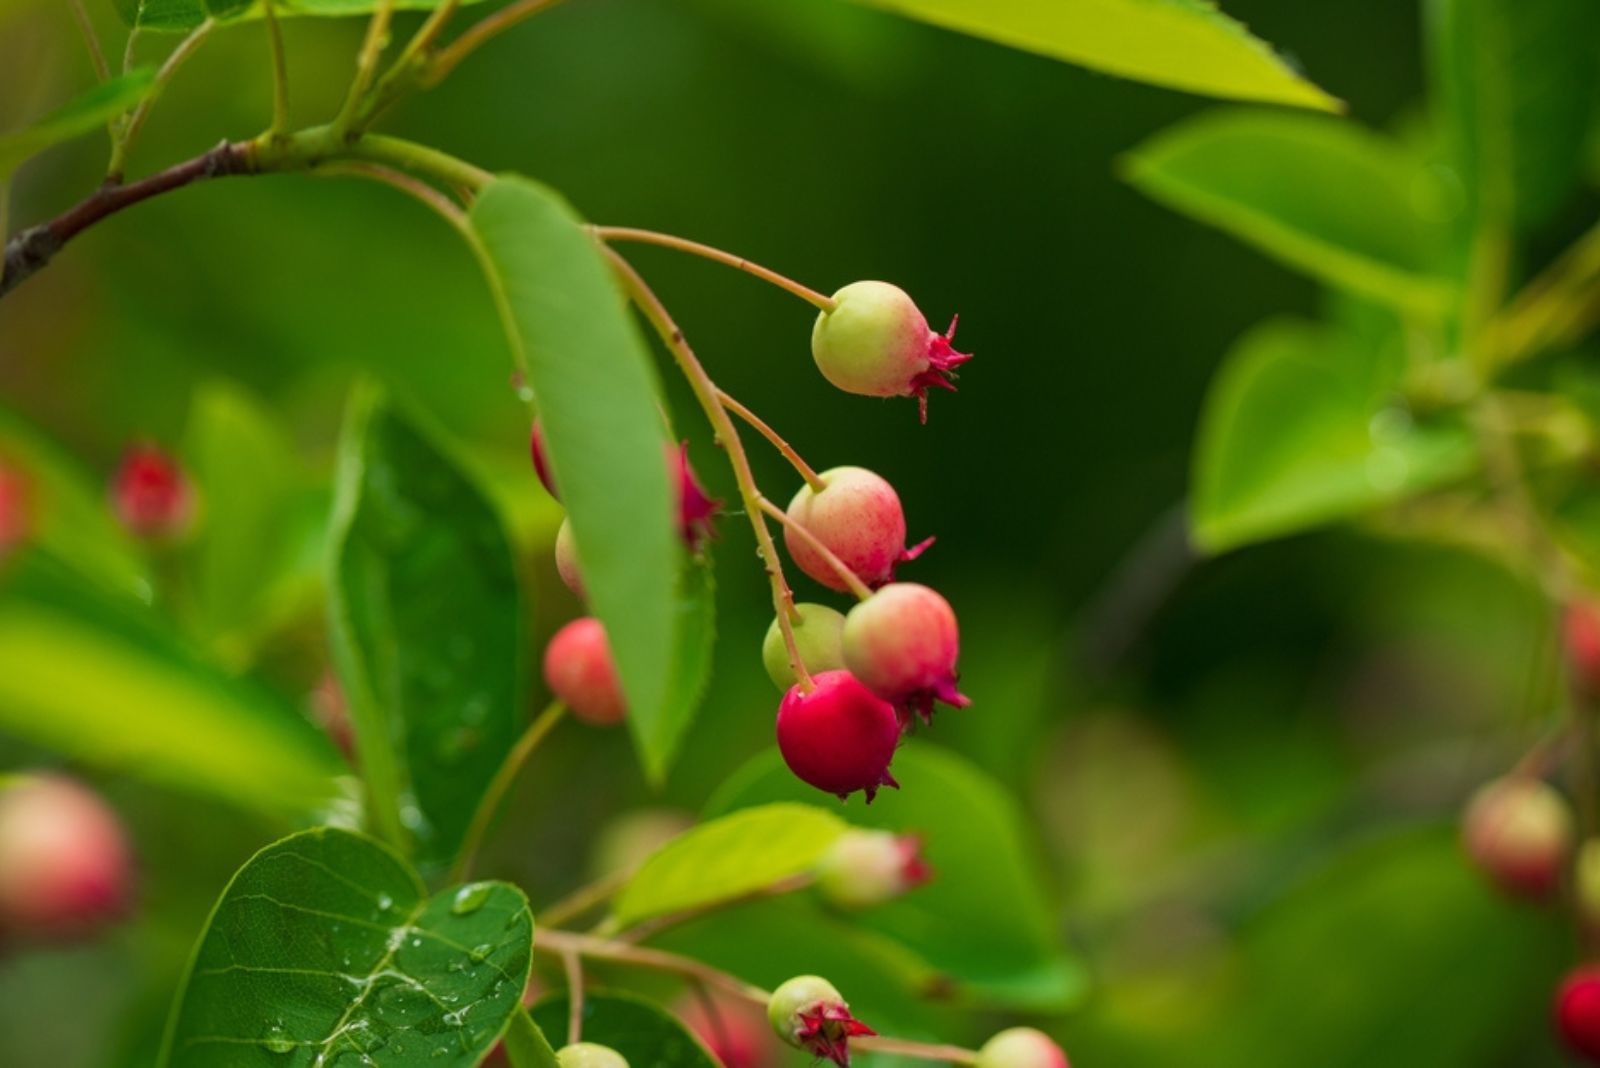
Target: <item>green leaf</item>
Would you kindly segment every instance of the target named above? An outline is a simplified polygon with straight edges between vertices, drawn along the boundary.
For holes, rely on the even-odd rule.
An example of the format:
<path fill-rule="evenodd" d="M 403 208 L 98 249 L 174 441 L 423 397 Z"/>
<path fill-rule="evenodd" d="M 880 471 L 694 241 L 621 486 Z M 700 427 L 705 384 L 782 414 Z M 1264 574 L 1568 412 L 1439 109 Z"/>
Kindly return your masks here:
<path fill-rule="evenodd" d="M 187 469 L 198 489 L 203 510 L 197 538 L 189 548 L 193 601 L 198 633 L 207 635 L 228 661 L 243 661 L 254 639 L 277 619 L 267 599 L 289 563 L 296 478 L 291 443 L 266 411 L 240 389 L 220 382 L 200 387 L 193 400 L 183 450 Z"/>
<path fill-rule="evenodd" d="M 1261 111 L 1233 110 L 1204 114 L 1162 132 L 1133 153 L 1126 168 L 1127 180 L 1156 200 L 1240 238 L 1290 266 L 1372 298 L 1431 313 L 1442 312 L 1453 295 L 1453 282 L 1438 269 L 1448 234 L 1443 194 L 1421 161 L 1393 142 L 1343 120 Z"/>
<path fill-rule="evenodd" d="M 1293 105 L 1332 111 L 1341 109 L 1343 104 L 1304 78 L 1265 44 L 1206 0 L 890 0 L 858 0 L 869 5 L 1014 47 L 1139 81 L 1217 97 Z"/>
<path fill-rule="evenodd" d="M 631 1065 L 652 1068 L 721 1068 L 718 1063 L 699 1041 L 679 1020 L 651 1002 L 624 993 L 586 992 L 582 1012 L 582 1040 L 601 1044 L 616 1050 Z M 569 1005 L 565 994 L 543 999 L 529 1010 L 534 1021 L 548 1034 L 566 1035 Z"/>
<path fill-rule="evenodd" d="M 504 1037 L 504 1049 L 512 1068 L 560 1068 L 554 1051 L 544 1033 L 533 1021 L 527 1012 L 518 1010 L 513 1016 Z"/>
<path fill-rule="evenodd" d="M 1436 105 L 1442 108 L 1451 159 L 1467 191 L 1472 215 L 1481 226 L 1498 229 L 1514 222 L 1527 229 L 1548 219 L 1567 199 L 1582 172 L 1585 137 L 1600 109 L 1600 7 L 1591 0 L 1435 0 L 1427 5 Z"/>
<path fill-rule="evenodd" d="M 512 548 L 489 501 L 429 435 L 367 387 L 353 395 L 341 444 L 330 584 L 335 659 L 353 714 L 361 758 L 379 815 L 393 823 L 397 809 L 407 814 L 405 832 L 426 864 L 446 864 L 460 846 L 482 792 L 509 751 L 527 712 L 527 637 Z"/>
<path fill-rule="evenodd" d="M 209 17 L 221 21 L 263 17 L 265 9 L 263 0 L 112 0 L 117 12 L 126 27 L 158 32 L 187 32 L 198 26 Z M 379 0 L 274 0 L 274 11 L 280 17 L 309 16 L 339 17 L 369 15 L 379 6 Z M 394 0 L 395 11 L 437 9 L 444 0 Z M 483 0 L 462 0 L 463 4 L 479 3 Z"/>
<path fill-rule="evenodd" d="M 844 822 L 829 812 L 802 804 L 773 804 L 732 813 L 696 827 L 675 838 L 645 860 L 613 902 L 614 919 L 625 928 L 651 917 L 702 907 L 738 898 L 809 870 L 846 827 Z"/>
<path fill-rule="evenodd" d="M 6 181 L 23 162 L 46 148 L 96 130 L 139 103 L 154 88 L 155 70 L 151 67 L 141 67 L 98 84 L 24 129 L 0 136 L 0 181 Z"/>
<path fill-rule="evenodd" d="M 668 769 L 693 709 L 684 704 L 683 641 L 706 641 L 706 632 L 689 633 L 678 586 L 684 554 L 675 530 L 675 504 L 668 477 L 654 368 L 597 242 L 558 195 L 533 182 L 508 176 L 492 182 L 475 201 L 470 217 L 486 272 L 500 302 L 513 348 L 525 363 L 528 382 L 537 397 L 549 457 L 580 550 L 589 605 L 605 627 L 629 707 L 628 721 L 647 775 L 658 781 Z"/>
<path fill-rule="evenodd" d="M 1202 548 L 1215 552 L 1350 517 L 1466 475 L 1475 466 L 1476 454 L 1470 435 L 1457 423 L 1415 423 L 1403 409 L 1389 406 L 1384 372 L 1373 370 L 1369 345 L 1347 343 L 1334 334 L 1308 324 L 1284 321 L 1266 323 L 1245 336 L 1228 355 L 1205 400 L 1195 452 L 1190 504 L 1193 535 Z"/>
<path fill-rule="evenodd" d="M 275 816 L 302 817 L 332 802 L 342 765 L 326 739 L 298 711 L 245 682 L 226 676 L 184 647 L 140 606 L 107 598 L 51 561 L 36 556 L 13 563 L 0 586 L 0 729 L 89 763 L 123 771 Z"/>
<path fill-rule="evenodd" d="M 293 1068 L 348 1063 L 380 1068 L 463 1068 L 479 1063 L 517 1012 L 531 967 L 533 921 L 525 897 L 515 886 L 496 882 L 470 884 L 429 896 L 420 878 L 397 855 L 362 835 L 321 827 L 283 839 L 259 852 L 234 876 L 211 915 L 175 1004 L 160 1063 L 167 1067 Z"/>
<path fill-rule="evenodd" d="M 873 805 L 851 810 L 854 823 L 923 836 L 924 851 L 935 873 L 933 880 L 899 899 L 852 917 L 864 928 L 889 937 L 955 981 L 970 996 L 996 1004 L 1040 1011 L 1062 1011 L 1080 999 L 1087 985 L 1083 968 L 1064 954 L 1054 913 L 1043 886 L 1043 875 L 1021 811 L 1001 786 L 960 757 L 915 740 L 896 753 L 894 771 L 903 789 L 881 792 Z M 713 815 L 764 803 L 813 796 L 815 792 L 793 778 L 775 754 L 767 752 L 737 773 L 707 807 Z"/>

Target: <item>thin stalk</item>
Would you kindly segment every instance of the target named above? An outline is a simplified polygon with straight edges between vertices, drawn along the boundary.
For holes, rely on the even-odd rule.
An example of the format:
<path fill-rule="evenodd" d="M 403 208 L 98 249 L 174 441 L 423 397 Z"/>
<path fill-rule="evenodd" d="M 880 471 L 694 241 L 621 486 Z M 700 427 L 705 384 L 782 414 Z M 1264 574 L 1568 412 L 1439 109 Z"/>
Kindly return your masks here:
<path fill-rule="evenodd" d="M 138 136 L 154 105 L 183 65 L 198 49 L 215 27 L 215 21 L 209 18 L 198 26 L 177 46 L 158 70 L 150 93 L 140 102 L 129 116 L 114 144 L 107 177 L 111 183 L 120 183 L 125 173 L 127 161 Z"/>
<path fill-rule="evenodd" d="M 755 429 L 773 445 L 795 469 L 813 490 L 820 492 L 825 486 L 819 475 L 811 468 L 791 445 L 751 410 L 737 401 L 725 391 L 719 388 L 716 394 L 722 405 Z"/>
<path fill-rule="evenodd" d="M 794 520 L 774 504 L 763 497 L 759 502 L 760 508 L 802 539 L 822 557 L 846 585 L 851 593 L 864 601 L 872 596 L 872 591 L 833 551 L 802 524 Z"/>
<path fill-rule="evenodd" d="M 459 7 L 459 0 L 447 0 L 432 12 L 388 69 L 378 80 L 370 99 L 360 112 L 356 125 L 366 128 L 394 103 L 425 73 L 430 49 Z"/>
<path fill-rule="evenodd" d="M 665 930 L 724 909 L 752 902 L 766 900 L 802 890 L 815 882 L 815 876 L 809 872 L 787 878 L 736 897 L 654 918 L 631 927 L 616 936 L 616 941 L 628 943 L 642 942 Z"/>
<path fill-rule="evenodd" d="M 132 70 L 136 51 L 136 47 L 141 35 L 141 28 L 136 25 L 130 30 L 126 40 L 123 55 L 121 73 L 125 74 Z"/>
<path fill-rule="evenodd" d="M 377 73 L 377 69 L 388 37 L 396 0 L 381 0 L 368 23 L 367 31 L 357 58 L 356 72 L 343 105 L 334 123 L 335 130 L 345 136 L 359 133 L 355 120 Z"/>
<path fill-rule="evenodd" d="M 499 767 L 480 801 L 464 838 L 463 846 L 450 874 L 451 882 L 465 881 L 489 828 L 505 797 L 531 755 L 562 718 L 567 709 L 560 701 L 551 703 L 528 727 Z"/>
<path fill-rule="evenodd" d="M 799 654 L 793 630 L 798 613 L 775 546 L 760 509 L 761 496 L 737 430 L 718 397 L 719 392 L 665 306 L 631 264 L 613 250 L 605 250 L 626 291 L 659 334 L 683 372 L 711 424 L 718 443 L 727 451 L 736 482 L 771 584 L 775 612 L 792 669 L 804 694 L 812 691 L 814 684 Z"/>
<path fill-rule="evenodd" d="M 561 954 L 564 972 L 568 988 L 569 1002 L 567 1037 L 567 1045 L 577 1044 L 581 1039 L 584 998 L 584 982 L 581 958 L 576 951 L 568 951 Z"/>
<path fill-rule="evenodd" d="M 387 184 L 414 198 L 438 214 L 455 229 L 464 232 L 469 226 L 464 212 L 444 193 L 413 176 L 384 165 L 362 161 L 334 161 L 313 167 L 312 174 L 366 178 Z"/>
<path fill-rule="evenodd" d="M 591 960 L 602 960 L 642 969 L 667 973 L 698 981 L 742 999 L 765 1006 L 770 997 L 769 992 L 695 959 L 656 949 L 620 943 L 601 938 L 540 927 L 535 932 L 533 949 L 557 956 L 572 953 Z"/>
<path fill-rule="evenodd" d="M 88 49 L 93 67 L 99 80 L 103 82 L 109 79 L 110 73 L 106 57 L 98 36 L 82 0 L 69 0 L 69 4 L 74 19 Z"/>
<path fill-rule="evenodd" d="M 559 927 L 605 902 L 627 884 L 633 873 L 632 869 L 612 873 L 577 889 L 570 894 L 538 912 L 538 920 L 541 925 L 549 927 Z"/>
<path fill-rule="evenodd" d="M 850 1038 L 849 1043 L 853 1049 L 902 1055 L 921 1059 L 967 1065 L 977 1064 L 978 1055 L 976 1051 L 948 1044 L 930 1044 L 882 1036 L 859 1036 Z"/>
<path fill-rule="evenodd" d="M 358 140 L 343 147 L 338 154 L 348 158 L 388 164 L 423 173 L 442 182 L 462 187 L 475 193 L 494 180 L 494 175 L 488 171 L 432 148 L 385 135 L 366 134 Z"/>
<path fill-rule="evenodd" d="M 633 242 L 657 245 L 704 258 L 750 274 L 797 296 L 823 311 L 832 311 L 835 306 L 833 299 L 799 282 L 752 261 L 706 244 L 669 234 L 637 228 L 594 226 L 592 230 L 606 242 Z"/>
<path fill-rule="evenodd" d="M 1579 336 L 1590 325 L 1595 306 L 1597 285 L 1600 281 L 1600 222 L 1570 246 L 1553 264 L 1523 288 L 1490 326 L 1487 357 L 1495 368 L 1532 356 L 1542 350 Z"/>
<path fill-rule="evenodd" d="M 429 65 L 425 77 L 426 84 L 436 85 L 476 49 L 502 32 L 558 4 L 562 0 L 519 0 L 475 23 L 438 53 Z"/>
<path fill-rule="evenodd" d="M 276 138 L 280 138 L 287 133 L 289 126 L 289 97 L 287 63 L 281 28 L 275 9 L 275 0 L 264 0 L 264 10 L 272 62 L 273 78 L 273 119 L 269 132 Z"/>

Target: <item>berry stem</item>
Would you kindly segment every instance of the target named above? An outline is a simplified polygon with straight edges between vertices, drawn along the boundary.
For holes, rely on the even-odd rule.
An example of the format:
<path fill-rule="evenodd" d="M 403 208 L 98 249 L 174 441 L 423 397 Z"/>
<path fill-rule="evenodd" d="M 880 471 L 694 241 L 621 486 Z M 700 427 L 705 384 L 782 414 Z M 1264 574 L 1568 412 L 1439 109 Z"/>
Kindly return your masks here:
<path fill-rule="evenodd" d="M 804 460 L 792 446 L 750 409 L 741 404 L 725 391 L 719 388 L 716 393 L 721 404 L 762 434 L 789 462 L 813 490 L 820 492 L 825 486 L 819 475 Z"/>
<path fill-rule="evenodd" d="M 785 512 L 763 496 L 759 502 L 760 508 L 803 539 L 809 545 L 818 552 L 858 599 L 864 601 L 871 597 L 873 592 L 841 559 L 807 528 L 790 517 Z"/>
<path fill-rule="evenodd" d="M 581 1039 L 584 1002 L 584 982 L 581 958 L 577 952 L 569 950 L 561 954 L 569 998 L 569 1007 L 567 1033 L 567 1045 L 577 1044 Z"/>
<path fill-rule="evenodd" d="M 968 1065 L 976 1064 L 978 1056 L 976 1051 L 948 1044 L 930 1044 L 882 1036 L 853 1036 L 849 1039 L 851 1047 L 866 1051 L 895 1054 L 929 1060 Z"/>
<path fill-rule="evenodd" d="M 704 963 L 681 955 L 651 948 L 635 946 L 586 935 L 540 927 L 535 932 L 533 949 L 554 955 L 573 954 L 590 959 L 610 961 L 643 969 L 675 974 L 724 991 L 736 997 L 764 1006 L 770 998 L 769 992 Z"/>
<path fill-rule="evenodd" d="M 207 18 L 174 48 L 157 72 L 149 92 L 127 117 L 119 136 L 115 138 L 107 175 L 107 183 L 120 184 L 125 174 L 128 157 L 150 112 L 161 95 L 183 65 L 209 36 L 215 26 L 215 20 Z"/>
<path fill-rule="evenodd" d="M 632 242 L 658 245 L 701 257 L 745 272 L 770 283 L 804 300 L 823 311 L 832 311 L 836 304 L 831 298 L 795 280 L 747 259 L 702 243 L 673 235 L 642 229 L 625 227 L 593 226 L 593 231 L 603 240 L 609 242 Z"/>
<path fill-rule="evenodd" d="M 109 68 L 103 48 L 82 0 L 70 0 L 70 8 L 76 24 L 83 38 L 98 80 L 103 82 L 110 78 Z"/>
<path fill-rule="evenodd" d="M 269 39 L 273 76 L 273 119 L 269 131 L 274 137 L 281 137 L 287 133 L 289 126 L 289 102 L 287 64 L 283 39 L 274 0 L 264 0 L 263 8 Z"/>
<path fill-rule="evenodd" d="M 498 812 L 508 792 L 533 752 L 564 716 L 567 707 L 556 700 L 550 704 L 527 728 L 499 767 L 479 803 L 463 841 L 463 845 L 450 874 L 451 882 L 462 882 L 466 880 L 491 823 Z"/>
<path fill-rule="evenodd" d="M 718 443 L 727 451 L 736 482 L 770 580 L 776 614 L 789 660 L 802 692 L 810 693 L 815 685 L 800 657 L 792 626 L 799 615 L 776 548 L 761 512 L 761 496 L 736 427 L 718 397 L 718 390 L 663 303 L 628 261 L 609 248 L 605 249 L 626 291 L 652 324 L 677 361 L 712 426 Z"/>

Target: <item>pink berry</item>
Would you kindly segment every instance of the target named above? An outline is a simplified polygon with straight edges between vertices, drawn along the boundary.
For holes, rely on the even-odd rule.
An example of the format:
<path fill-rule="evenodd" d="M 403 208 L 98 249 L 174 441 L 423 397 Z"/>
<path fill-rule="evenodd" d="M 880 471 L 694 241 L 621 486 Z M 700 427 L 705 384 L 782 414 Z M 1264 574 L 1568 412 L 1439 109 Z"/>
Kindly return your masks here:
<path fill-rule="evenodd" d="M 722 502 L 710 497 L 698 480 L 690 463 L 687 441 L 676 448 L 668 447 L 668 461 L 675 481 L 679 514 L 679 533 L 690 552 L 697 552 L 705 542 L 715 537 L 714 517 L 722 508 Z"/>
<path fill-rule="evenodd" d="M 918 837 L 877 830 L 848 829 L 824 853 L 816 868 L 817 886 L 823 897 L 834 904 L 847 909 L 864 909 L 887 902 L 931 880 L 932 871 L 922 856 L 921 843 Z"/>
<path fill-rule="evenodd" d="M 846 670 L 821 672 L 813 677 L 814 688 L 807 694 L 798 683 L 782 698 L 775 723 L 780 754 L 793 773 L 808 784 L 844 799 L 855 790 L 863 790 L 869 804 L 880 786 L 899 786 L 888 770 L 901 734 L 898 715 L 893 706 L 874 695 Z"/>
<path fill-rule="evenodd" d="M 546 683 L 555 696 L 567 704 L 577 718 L 592 725 L 605 726 L 621 722 L 626 714 L 625 701 L 604 630 L 600 622 L 593 617 L 583 617 L 567 624 L 554 635 L 546 649 L 543 664 Z"/>
<path fill-rule="evenodd" d="M 1463 820 L 1463 843 L 1472 860 L 1506 892 L 1524 898 L 1542 898 L 1556 887 L 1572 847 L 1574 821 L 1569 806 L 1559 793 L 1541 780 L 1523 776 L 1509 776 L 1486 783 L 1469 801 Z"/>
<path fill-rule="evenodd" d="M 789 519 L 807 530 L 866 585 L 875 588 L 893 580 L 896 566 L 921 554 L 933 541 L 932 537 L 908 550 L 906 546 L 906 525 L 900 501 L 893 487 L 882 477 L 861 467 L 843 466 L 820 473 L 821 491 L 805 486 L 793 498 L 786 512 Z M 828 588 L 847 593 L 850 587 L 834 567 L 804 536 L 785 525 L 785 544 L 793 560 L 805 573 Z"/>
<path fill-rule="evenodd" d="M 537 418 L 532 425 L 530 436 L 530 451 L 532 463 L 537 477 L 551 497 L 559 501 L 560 496 L 557 490 L 544 445 L 542 426 Z"/>
<path fill-rule="evenodd" d="M 87 935 L 125 912 L 131 896 L 132 861 L 120 820 L 98 796 L 72 780 L 52 774 L 26 777 L 0 792 L 0 931 L 23 938 L 63 939 Z"/>
<path fill-rule="evenodd" d="M 26 540 L 33 528 L 33 496 L 31 483 L 21 470 L 11 467 L 0 460 L 0 559 L 4 557 Z"/>
<path fill-rule="evenodd" d="M 1558 990 L 1555 1001 L 1555 1018 L 1558 1031 L 1566 1045 L 1574 1052 L 1593 1063 L 1600 1063 L 1600 966 L 1590 964 L 1580 967 L 1567 975 Z"/>
<path fill-rule="evenodd" d="M 564 520 L 558 531 L 554 545 L 554 557 L 556 569 L 561 580 L 574 595 L 581 599 L 586 597 L 580 573 L 576 545 L 573 539 L 570 519 Z"/>
<path fill-rule="evenodd" d="M 774 991 L 768 1000 L 767 1015 L 773 1029 L 783 1041 L 818 1058 L 826 1058 L 843 1068 L 849 1065 L 849 1037 L 871 1035 L 877 1033 L 854 1017 L 836 988 L 825 979 L 815 976 L 799 976 L 788 980 Z"/>
<path fill-rule="evenodd" d="M 187 477 L 174 459 L 153 444 L 135 444 L 124 455 L 112 482 L 112 498 L 117 516 L 125 527 L 137 537 L 152 539 L 171 539 L 185 533 L 193 517 L 193 493 Z"/>
<path fill-rule="evenodd" d="M 1067 1058 L 1059 1046 L 1044 1033 L 1033 1028 L 1019 1027 L 1001 1031 L 989 1039 L 979 1051 L 974 1068 L 1069 1068 Z"/>
<path fill-rule="evenodd" d="M 1592 700 L 1600 697 L 1600 606 L 1589 600 L 1577 600 L 1567 606 L 1563 619 L 1563 641 L 1569 674 L 1573 685 L 1579 693 Z"/>
<path fill-rule="evenodd" d="M 686 1026 L 706 1045 L 722 1068 L 772 1068 L 779 1062 L 781 1051 L 756 1010 L 746 1002 L 729 997 L 708 994 L 686 997 L 678 1004 L 678 1014 Z"/>
<path fill-rule="evenodd" d="M 912 711 L 929 721 L 936 700 L 954 707 L 966 707 L 971 701 L 957 690 L 956 663 L 960 649 L 956 616 L 946 600 L 931 588 L 915 583 L 893 583 L 880 589 L 848 612 L 843 632 L 843 653 L 846 667 L 874 693 L 898 707 Z"/>
<path fill-rule="evenodd" d="M 863 281 L 850 284 L 833 294 L 834 308 L 819 314 L 812 335 L 813 356 L 819 369 L 832 384 L 847 392 L 878 397 L 917 396 L 923 423 L 927 416 L 927 389 L 956 389 L 949 379 L 954 369 L 972 357 L 955 351 L 950 343 L 956 328 L 955 318 L 944 335 L 934 333 L 912 299 L 901 288 L 881 281 Z"/>

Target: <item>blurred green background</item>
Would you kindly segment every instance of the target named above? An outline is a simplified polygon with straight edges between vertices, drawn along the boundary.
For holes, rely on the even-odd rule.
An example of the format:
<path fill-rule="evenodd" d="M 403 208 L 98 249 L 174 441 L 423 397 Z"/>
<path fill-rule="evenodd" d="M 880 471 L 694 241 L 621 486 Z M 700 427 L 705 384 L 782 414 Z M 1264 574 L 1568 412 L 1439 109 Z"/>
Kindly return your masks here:
<path fill-rule="evenodd" d="M 1463 795 L 1515 758 L 1549 710 L 1550 634 L 1532 592 L 1483 563 L 1345 532 L 1303 537 L 1196 565 L 1186 558 L 1178 515 L 1203 388 L 1229 343 L 1265 314 L 1317 311 L 1317 289 L 1237 244 L 1150 203 L 1116 178 L 1116 158 L 1162 126 L 1216 104 L 1099 75 L 846 5 L 814 0 L 597 0 L 564 6 L 487 48 L 440 89 L 404 105 L 385 128 L 557 186 L 593 221 L 670 231 L 737 251 L 826 291 L 858 278 L 894 279 L 938 322 L 960 312 L 959 347 L 978 355 L 920 428 L 912 405 L 838 394 L 810 366 L 808 309 L 749 278 L 652 248 L 634 254 L 721 385 L 776 425 L 817 468 L 852 462 L 880 471 L 900 489 L 913 538 L 937 533 L 938 545 L 906 574 L 943 589 L 962 616 L 965 711 L 944 713 L 932 738 L 984 767 L 1028 806 L 1062 939 L 1083 957 L 1092 986 L 1073 1014 L 1044 1022 L 1078 1065 L 1531 1066 L 1563 1063 L 1547 1036 L 1547 990 L 1573 951 L 1557 918 L 1497 900 L 1458 859 L 1452 820 Z M 541 638 L 577 608 L 546 562 L 558 515 L 525 468 L 526 427 L 493 308 L 469 253 L 439 221 L 390 191 L 351 182 L 292 177 L 215 183 L 147 204 L 90 233 L 0 307 L 0 398 L 101 473 L 131 437 L 179 440 L 195 388 L 226 378 L 281 413 L 309 470 L 326 472 L 348 383 L 369 372 L 440 420 L 496 484 L 525 545 Z M 146 908 L 140 923 L 95 946 L 0 958 L 0 1063 L 62 1066 L 146 1063 L 185 953 L 228 873 L 278 831 L 131 782 L 97 778 L 132 823 Z M 596 829 L 635 804 L 697 810 L 746 759 L 770 746 L 775 700 L 757 653 L 770 613 L 748 530 L 733 516 L 721 522 L 717 672 L 707 704 L 663 793 L 647 791 L 622 733 L 567 731 L 536 759 L 484 871 L 518 879 L 538 903 L 571 888 L 588 866 Z M 1376 128 L 1414 119 L 1424 80 L 1416 5 L 1372 0 L 1317 4 L 1232 0 L 1226 6 Z M 164 98 L 140 146 L 137 171 L 258 131 L 270 109 L 263 30 L 251 24 L 217 34 Z M 53 3 L 0 1 L 1 127 L 84 85 L 89 73 L 69 17 Z M 359 24 L 287 23 L 296 117 L 314 120 L 340 99 Z M 23 171 L 12 214 L 29 222 L 68 206 L 97 180 L 103 146 L 90 138 Z M 320 656 L 315 614 L 257 668 L 289 693 L 310 689 Z M 681 388 L 673 400 L 705 481 L 724 499 L 735 495 Z M 752 442 L 760 482 L 780 501 L 795 488 L 782 460 Z M 948 1038 L 973 1040 L 998 1021 L 951 1019 Z M 7 742 L 6 764 L 49 759 Z"/>

